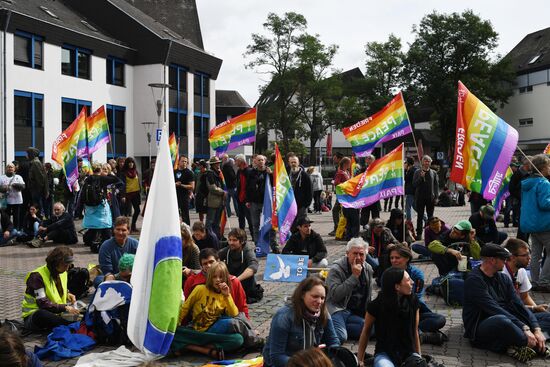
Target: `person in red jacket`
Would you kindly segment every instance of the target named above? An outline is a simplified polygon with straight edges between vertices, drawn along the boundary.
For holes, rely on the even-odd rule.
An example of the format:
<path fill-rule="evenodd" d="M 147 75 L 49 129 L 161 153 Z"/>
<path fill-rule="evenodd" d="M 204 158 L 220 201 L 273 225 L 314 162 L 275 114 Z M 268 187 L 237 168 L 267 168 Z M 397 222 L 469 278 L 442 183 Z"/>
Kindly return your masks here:
<path fill-rule="evenodd" d="M 257 335 L 253 329 L 250 320 L 248 306 L 246 300 L 246 295 L 241 283 L 237 277 L 230 275 L 231 289 L 231 295 L 235 304 L 239 311 L 238 317 L 231 319 L 236 333 L 240 333 L 244 339 L 244 347 L 249 350 L 261 350 L 266 341 Z M 201 272 L 190 275 L 185 282 L 184 287 L 184 295 L 186 299 L 196 286 L 201 284 L 205 284 L 207 275 L 210 268 L 219 261 L 218 253 L 215 249 L 209 248 L 205 248 L 200 251 L 199 256 L 199 262 L 201 266 Z"/>

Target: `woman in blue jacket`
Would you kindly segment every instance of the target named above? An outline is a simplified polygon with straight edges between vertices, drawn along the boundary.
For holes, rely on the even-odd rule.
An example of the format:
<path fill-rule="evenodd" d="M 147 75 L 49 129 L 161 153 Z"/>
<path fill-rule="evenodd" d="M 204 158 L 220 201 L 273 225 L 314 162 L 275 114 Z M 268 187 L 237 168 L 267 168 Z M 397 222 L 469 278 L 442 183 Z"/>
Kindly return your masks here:
<path fill-rule="evenodd" d="M 544 154 L 540 154 L 533 157 L 531 161 L 535 168 L 530 176 L 521 182 L 521 206 L 520 227 L 524 233 L 529 233 L 531 237 L 531 252 L 532 256 L 531 263 L 531 275 L 534 291 L 543 291 L 550 292 L 550 261 L 545 261 L 542 270 L 539 264 L 542 258 L 543 249 L 546 249 L 547 256 L 550 252 L 550 183 L 547 178 L 550 177 L 550 159 Z"/>
<path fill-rule="evenodd" d="M 324 281 L 316 277 L 308 277 L 298 284 L 294 292 L 290 304 L 284 306 L 276 312 L 272 320 L 268 340 L 263 351 L 264 367 L 285 367 L 292 354 L 324 343 L 327 347 L 340 345 L 334 329 L 332 321 L 324 303 L 327 291 Z"/>

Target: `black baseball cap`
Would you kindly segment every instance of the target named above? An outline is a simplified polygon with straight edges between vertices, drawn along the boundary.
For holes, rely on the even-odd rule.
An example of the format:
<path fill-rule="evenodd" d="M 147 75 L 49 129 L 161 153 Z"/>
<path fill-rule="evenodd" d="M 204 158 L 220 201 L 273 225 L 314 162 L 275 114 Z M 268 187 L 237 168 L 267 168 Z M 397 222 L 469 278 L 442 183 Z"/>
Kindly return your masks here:
<path fill-rule="evenodd" d="M 314 223 L 306 216 L 302 216 L 304 217 L 301 217 L 297 220 L 296 225 L 299 226 L 306 224 L 309 224 Z"/>
<path fill-rule="evenodd" d="M 512 254 L 505 248 L 499 245 L 490 243 L 486 243 L 481 249 L 481 254 L 480 252 L 481 257 L 490 257 L 499 258 L 505 260 L 509 258 Z"/>

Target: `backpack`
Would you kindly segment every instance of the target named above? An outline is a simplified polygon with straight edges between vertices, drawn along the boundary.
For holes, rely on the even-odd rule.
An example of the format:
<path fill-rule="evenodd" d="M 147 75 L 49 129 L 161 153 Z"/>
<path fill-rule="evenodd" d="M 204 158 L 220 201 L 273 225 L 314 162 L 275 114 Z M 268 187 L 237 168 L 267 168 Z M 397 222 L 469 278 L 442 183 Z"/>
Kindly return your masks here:
<path fill-rule="evenodd" d="M 68 281 L 67 286 L 70 293 L 74 295 L 78 300 L 84 297 L 88 294 L 89 284 L 89 272 L 87 268 L 74 267 L 68 270 Z"/>
<path fill-rule="evenodd" d="M 323 351 L 331 361 L 334 367 L 358 367 L 358 360 L 355 354 L 348 349 L 344 347 L 339 346 L 337 347 L 330 347 L 322 349 Z"/>
<path fill-rule="evenodd" d="M 101 204 L 105 198 L 105 193 L 101 184 L 100 177 L 90 176 L 85 182 L 82 189 L 81 195 L 83 203 L 88 206 L 97 206 Z"/>
<path fill-rule="evenodd" d="M 457 272 L 451 272 L 446 276 L 441 279 L 440 286 L 441 294 L 446 304 L 452 306 L 462 306 L 464 302 L 464 278 L 463 273 Z"/>

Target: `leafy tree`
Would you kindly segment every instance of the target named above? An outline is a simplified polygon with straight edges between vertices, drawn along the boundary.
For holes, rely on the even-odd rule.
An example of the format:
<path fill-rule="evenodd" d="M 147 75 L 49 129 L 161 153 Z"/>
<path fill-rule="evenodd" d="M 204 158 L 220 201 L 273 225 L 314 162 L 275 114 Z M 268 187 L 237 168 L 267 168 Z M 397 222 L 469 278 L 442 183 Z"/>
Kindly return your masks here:
<path fill-rule="evenodd" d="M 457 82 L 460 80 L 486 104 L 504 103 L 511 94 L 510 86 L 514 79 L 514 73 L 507 60 L 496 61 L 490 57 L 497 45 L 498 36 L 489 21 L 483 20 L 471 11 L 466 11 L 461 14 L 455 13 L 448 15 L 434 12 L 425 16 L 418 26 L 413 26 L 413 32 L 416 36 L 407 53 L 403 69 L 403 76 L 413 97 L 423 105 L 434 109 L 433 117 L 439 122 L 434 127 L 440 131 L 442 149 L 446 150 L 450 143 L 454 142 L 457 95 Z"/>

